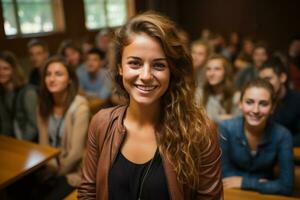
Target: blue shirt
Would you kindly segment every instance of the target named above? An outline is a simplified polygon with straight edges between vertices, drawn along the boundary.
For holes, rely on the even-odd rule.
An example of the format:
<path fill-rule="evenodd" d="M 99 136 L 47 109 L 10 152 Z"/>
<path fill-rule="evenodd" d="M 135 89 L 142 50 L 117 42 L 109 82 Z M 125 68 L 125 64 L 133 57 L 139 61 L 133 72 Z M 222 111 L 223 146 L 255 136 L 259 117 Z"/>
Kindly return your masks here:
<path fill-rule="evenodd" d="M 242 189 L 255 190 L 262 193 L 278 194 L 291 195 L 293 188 L 294 171 L 293 156 L 293 151 L 292 138 L 288 130 L 276 123 L 268 122 L 262 142 L 258 145 L 256 154 L 252 155 L 244 130 L 244 121 L 243 117 L 237 117 L 230 120 L 226 120 L 220 124 L 220 142 L 222 150 L 222 173 L 223 177 L 242 176 Z M 274 167 L 279 166 L 279 174 L 274 177 Z M 260 182 L 259 179 L 267 179 L 267 182 Z"/>
<path fill-rule="evenodd" d="M 81 68 L 80 70 L 77 70 L 77 74 L 79 79 L 80 87 L 89 95 L 96 96 L 104 100 L 109 98 L 111 94 L 112 90 L 112 80 L 111 78 L 108 70 L 104 68 L 101 68 L 98 72 L 96 79 L 97 80 L 92 80 L 89 74 L 85 68 Z"/>

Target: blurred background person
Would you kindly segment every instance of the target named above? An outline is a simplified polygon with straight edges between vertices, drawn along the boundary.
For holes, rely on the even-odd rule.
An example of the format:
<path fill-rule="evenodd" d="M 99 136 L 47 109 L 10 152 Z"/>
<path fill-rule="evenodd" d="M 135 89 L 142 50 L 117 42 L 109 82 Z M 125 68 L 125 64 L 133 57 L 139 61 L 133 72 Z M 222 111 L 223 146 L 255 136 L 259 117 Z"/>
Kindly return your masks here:
<path fill-rule="evenodd" d="M 40 87 L 41 79 L 41 72 L 44 65 L 49 56 L 49 52 L 47 43 L 39 39 L 31 39 L 28 43 L 27 45 L 29 56 L 32 66 L 32 70 L 29 76 L 29 83 L 33 85 L 38 89 Z"/>
<path fill-rule="evenodd" d="M 273 58 L 263 65 L 259 70 L 259 77 L 265 79 L 271 83 L 274 89 L 276 95 L 277 105 L 274 110 L 273 119 L 280 124 L 284 126 L 292 133 L 294 146 L 300 146 L 300 93 L 289 88 L 288 74 L 285 67 L 279 59 Z"/>
<path fill-rule="evenodd" d="M 232 74 L 232 66 L 226 58 L 221 55 L 216 54 L 208 58 L 205 68 L 205 73 L 206 77 L 204 85 L 202 90 L 197 90 L 196 96 L 199 102 L 201 102 L 205 108 L 209 117 L 216 122 L 219 122 L 226 119 L 230 118 L 235 115 L 239 114 L 238 104 L 239 100 L 239 92 L 235 92 Z"/>
<path fill-rule="evenodd" d="M 43 199 L 62 199 L 79 185 L 80 181 L 80 165 L 85 149 L 89 119 L 89 109 L 87 100 L 78 94 L 78 81 L 74 68 L 61 57 L 52 57 L 47 62 L 43 70 L 42 77 L 42 83 L 40 95 L 40 99 L 38 116 L 39 144 L 48 145 L 58 148 L 62 151 L 57 159 L 53 159 L 47 164 L 47 168 L 44 169 L 43 178 L 47 178 L 41 187 L 46 191 L 42 194 Z"/>
<path fill-rule="evenodd" d="M 7 51 L 2 51 L 4 52 L 0 52 L 0 123 L 0 134 L 11 136 L 23 140 L 27 140 L 36 142 L 38 133 L 37 128 L 36 113 L 37 113 L 36 109 L 38 101 L 37 93 L 34 87 L 30 85 L 26 84 L 25 78 L 22 70 L 15 57 L 12 53 Z"/>
<path fill-rule="evenodd" d="M 196 82 L 197 83 L 197 87 L 202 87 L 205 79 L 205 66 L 207 59 L 210 55 L 212 52 L 212 50 L 209 45 L 208 42 L 201 40 L 197 40 L 191 43 L 191 53 Z"/>
<path fill-rule="evenodd" d="M 294 171 L 292 137 L 288 130 L 282 126 L 270 120 L 275 104 L 275 94 L 272 86 L 268 81 L 261 79 L 254 79 L 245 86 L 241 93 L 240 107 L 244 115 L 230 120 L 226 120 L 220 124 L 220 141 L 223 154 L 221 158 L 222 162 L 222 166 L 223 184 L 224 188 L 234 188 L 248 190 L 254 190 L 261 193 L 272 194 L 291 195 L 293 190 L 294 178 Z M 275 168 L 278 168 L 277 173 L 275 173 Z"/>

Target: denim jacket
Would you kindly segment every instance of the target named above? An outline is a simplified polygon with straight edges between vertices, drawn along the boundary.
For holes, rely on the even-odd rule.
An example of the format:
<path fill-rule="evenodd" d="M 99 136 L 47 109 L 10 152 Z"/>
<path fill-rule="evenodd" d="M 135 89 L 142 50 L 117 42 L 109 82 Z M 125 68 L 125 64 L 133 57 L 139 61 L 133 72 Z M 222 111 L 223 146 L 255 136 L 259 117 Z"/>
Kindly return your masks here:
<path fill-rule="evenodd" d="M 241 189 L 254 190 L 262 193 L 279 194 L 290 195 L 293 189 L 294 173 L 292 138 L 288 130 L 276 123 L 269 121 L 265 130 L 265 134 L 262 142 L 258 145 L 256 154 L 252 155 L 244 130 L 244 121 L 243 117 L 236 117 L 236 118 L 222 122 L 219 127 L 220 131 L 220 142 L 223 154 L 221 159 L 222 165 L 222 177 L 243 176 Z M 279 166 L 278 175 L 274 176 L 274 170 L 275 166 Z M 258 180 L 266 179 L 269 181 L 263 182 Z"/>

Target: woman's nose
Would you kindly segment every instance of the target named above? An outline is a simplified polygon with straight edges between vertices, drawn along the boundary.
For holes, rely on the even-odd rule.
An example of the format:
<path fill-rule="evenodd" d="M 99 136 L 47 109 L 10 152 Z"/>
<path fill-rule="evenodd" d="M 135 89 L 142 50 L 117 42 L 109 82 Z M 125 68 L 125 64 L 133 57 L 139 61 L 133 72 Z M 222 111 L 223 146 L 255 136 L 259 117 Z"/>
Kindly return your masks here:
<path fill-rule="evenodd" d="M 151 69 L 149 65 L 147 64 L 145 64 L 141 72 L 140 77 L 142 80 L 147 80 L 151 79 L 152 75 Z"/>

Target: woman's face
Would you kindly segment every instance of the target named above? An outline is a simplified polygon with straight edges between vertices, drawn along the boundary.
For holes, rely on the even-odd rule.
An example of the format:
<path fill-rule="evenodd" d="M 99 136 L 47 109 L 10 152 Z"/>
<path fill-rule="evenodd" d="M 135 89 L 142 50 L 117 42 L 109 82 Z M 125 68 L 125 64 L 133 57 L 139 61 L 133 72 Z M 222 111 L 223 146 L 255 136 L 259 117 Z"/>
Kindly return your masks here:
<path fill-rule="evenodd" d="M 12 81 L 13 70 L 10 64 L 4 60 L 0 59 L 0 85 L 6 85 Z"/>
<path fill-rule="evenodd" d="M 206 77 L 209 84 L 213 86 L 219 85 L 224 79 L 225 71 L 222 60 L 220 59 L 212 59 L 207 62 L 206 69 Z"/>
<path fill-rule="evenodd" d="M 66 48 L 65 51 L 65 56 L 68 62 L 71 66 L 78 67 L 78 66 L 80 63 L 81 56 L 79 52 L 75 49 L 71 48 Z"/>
<path fill-rule="evenodd" d="M 241 102 L 240 103 L 240 107 L 243 112 L 245 120 L 245 123 L 250 126 L 255 127 L 261 127 L 261 128 L 265 126 L 267 120 L 272 113 L 272 103 L 271 96 L 270 92 L 266 89 L 264 88 L 253 87 L 246 89 L 246 90 L 243 97 Z"/>
<path fill-rule="evenodd" d="M 191 50 L 191 53 L 193 61 L 193 66 L 195 70 L 199 70 L 205 63 L 205 61 L 207 57 L 207 51 L 205 46 L 203 45 L 197 44 L 199 45 L 194 45 Z"/>
<path fill-rule="evenodd" d="M 71 82 L 69 76 L 68 72 L 66 68 L 62 63 L 58 62 L 54 62 L 50 64 L 49 64 L 47 69 L 46 72 L 45 81 L 47 88 L 51 94 L 59 94 L 65 92 L 70 82 Z"/>
<path fill-rule="evenodd" d="M 130 103 L 134 103 L 142 105 L 156 105 L 156 103 L 159 103 L 161 98 L 168 88 L 170 79 L 170 71 L 166 56 L 163 50 L 158 42 L 153 38 L 145 34 L 139 34 L 134 36 L 131 43 L 123 49 L 121 64 L 119 69 L 119 73 L 122 77 L 124 87 L 128 93 L 130 98 Z"/>

